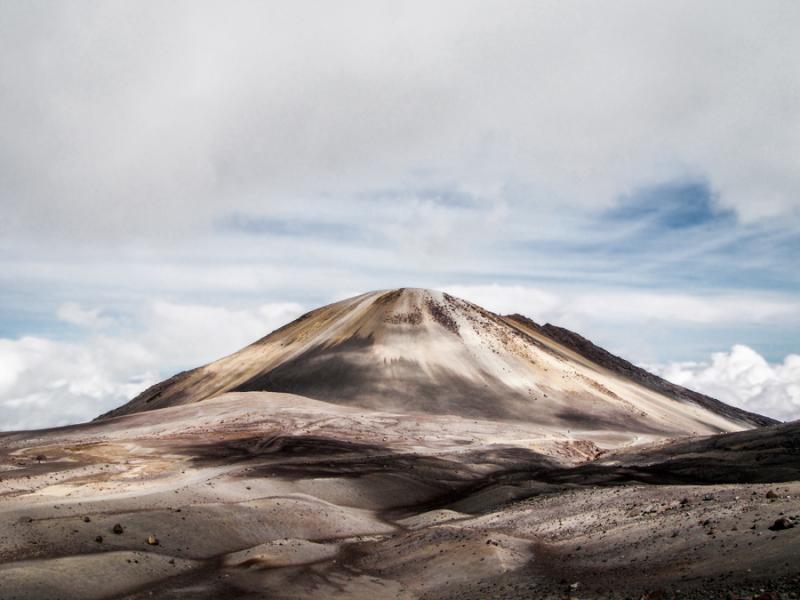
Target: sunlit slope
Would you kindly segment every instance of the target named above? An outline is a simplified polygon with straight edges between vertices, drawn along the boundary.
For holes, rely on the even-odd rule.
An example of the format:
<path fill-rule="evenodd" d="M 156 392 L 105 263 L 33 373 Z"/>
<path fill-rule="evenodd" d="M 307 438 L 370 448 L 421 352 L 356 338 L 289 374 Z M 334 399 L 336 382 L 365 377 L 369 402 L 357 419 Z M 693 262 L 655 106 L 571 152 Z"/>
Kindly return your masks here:
<path fill-rule="evenodd" d="M 415 412 L 534 423 L 562 431 L 624 431 L 651 437 L 736 431 L 763 424 L 769 421 L 722 404 L 704 404 L 688 396 L 683 397 L 620 372 L 611 365 L 604 365 L 556 340 L 529 320 L 501 317 L 468 302 L 437 291 L 405 288 L 368 293 L 314 310 L 238 352 L 207 365 L 176 376 L 149 389 L 105 417 L 197 402 L 231 391 L 262 391 L 289 392 L 328 402 L 384 411 Z"/>

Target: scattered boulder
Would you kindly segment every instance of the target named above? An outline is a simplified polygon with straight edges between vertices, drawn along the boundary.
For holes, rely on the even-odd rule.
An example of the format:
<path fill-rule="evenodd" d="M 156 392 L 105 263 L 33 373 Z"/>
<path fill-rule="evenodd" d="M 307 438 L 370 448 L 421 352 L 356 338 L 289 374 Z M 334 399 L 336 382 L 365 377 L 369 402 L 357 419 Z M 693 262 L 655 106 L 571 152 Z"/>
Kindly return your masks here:
<path fill-rule="evenodd" d="M 152 535 L 149 535 L 147 539 L 147 543 L 150 545 L 159 545 L 159 541 L 155 535 L 151 534 Z"/>
<path fill-rule="evenodd" d="M 769 528 L 769 529 L 773 531 L 777 531 L 789 529 L 794 527 L 795 525 L 792 519 L 784 516 L 777 519 Z"/>
<path fill-rule="evenodd" d="M 124 530 L 121 524 L 118 523 L 113 526 L 112 531 L 113 533 L 118 535 L 123 534 Z"/>
<path fill-rule="evenodd" d="M 103 536 L 99 535 L 97 537 L 96 535 L 95 541 L 98 543 L 102 543 L 103 541 Z"/>
<path fill-rule="evenodd" d="M 769 499 L 776 499 L 779 497 L 777 493 L 773 490 L 769 490 L 766 494 L 766 498 Z"/>
<path fill-rule="evenodd" d="M 83 521 L 87 523 L 90 522 L 91 522 L 91 518 L 88 516 L 84 516 L 83 519 Z"/>

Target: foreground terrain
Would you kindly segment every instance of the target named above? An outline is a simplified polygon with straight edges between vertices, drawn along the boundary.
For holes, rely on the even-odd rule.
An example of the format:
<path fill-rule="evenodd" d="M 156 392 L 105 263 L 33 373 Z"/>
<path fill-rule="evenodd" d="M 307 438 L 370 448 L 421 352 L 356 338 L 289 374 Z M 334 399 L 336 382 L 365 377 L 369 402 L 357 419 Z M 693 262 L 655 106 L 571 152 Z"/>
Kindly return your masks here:
<path fill-rule="evenodd" d="M 361 295 L 311 312 L 232 355 L 168 379 L 91 423 L 54 429 L 0 434 L 0 600 L 183 598 L 420 598 L 797 598 L 800 590 L 800 424 L 780 424 L 662 380 L 567 330 L 516 315 L 501 316 L 440 292 L 406 288 Z"/>
<path fill-rule="evenodd" d="M 0 598 L 306 598 L 509 598 L 744 597 L 770 592 L 792 599 L 800 589 L 800 426 L 789 424 L 705 438 L 608 451 L 619 443 L 612 438 L 600 443 L 544 433 L 536 427 L 488 420 L 359 410 L 286 394 L 254 392 L 228 394 L 204 402 L 59 429 L 0 436 Z M 782 529 L 769 529 L 781 518 Z"/>

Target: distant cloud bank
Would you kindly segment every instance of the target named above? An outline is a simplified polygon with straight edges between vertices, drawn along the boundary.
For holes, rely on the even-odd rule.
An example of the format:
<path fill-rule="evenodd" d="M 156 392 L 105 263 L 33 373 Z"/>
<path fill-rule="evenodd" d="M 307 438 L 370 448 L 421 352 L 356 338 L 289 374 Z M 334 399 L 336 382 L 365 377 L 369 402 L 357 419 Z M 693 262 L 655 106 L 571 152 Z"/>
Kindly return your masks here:
<path fill-rule="evenodd" d="M 659 375 L 675 383 L 720 399 L 735 406 L 783 420 L 800 420 L 800 355 L 791 354 L 780 364 L 770 364 L 758 353 L 745 345 L 735 345 L 730 351 L 713 353 L 709 361 L 700 363 L 676 363 L 649 367 Z"/>
<path fill-rule="evenodd" d="M 293 303 L 265 304 L 249 310 L 232 310 L 214 306 L 186 305 L 160 301 L 149 304 L 140 316 L 141 320 L 136 330 L 114 329 L 105 318 L 105 330 L 93 332 L 79 343 L 28 336 L 17 339 L 0 339 L 0 430 L 25 429 L 68 424 L 87 420 L 122 404 L 149 386 L 179 370 L 204 364 L 237 350 L 299 315 L 302 307 Z M 58 311 L 61 317 L 87 327 L 95 327 L 99 311 L 64 304 Z"/>

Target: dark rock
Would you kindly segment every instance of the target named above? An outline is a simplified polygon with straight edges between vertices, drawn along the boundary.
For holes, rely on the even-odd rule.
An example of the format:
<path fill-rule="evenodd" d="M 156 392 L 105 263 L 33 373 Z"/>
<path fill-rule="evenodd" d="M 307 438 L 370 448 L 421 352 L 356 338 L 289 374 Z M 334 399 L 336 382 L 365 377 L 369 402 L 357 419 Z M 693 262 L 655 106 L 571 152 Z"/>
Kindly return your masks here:
<path fill-rule="evenodd" d="M 103 536 L 99 535 L 95 537 L 95 540 L 96 542 L 101 543 L 103 542 Z"/>
<path fill-rule="evenodd" d="M 788 517 L 780 517 L 768 528 L 773 531 L 777 531 L 789 529 L 795 526 L 794 522 Z"/>
<path fill-rule="evenodd" d="M 769 490 L 766 494 L 766 498 L 769 499 L 776 499 L 779 497 L 777 493 L 776 494 L 773 490 Z"/>
<path fill-rule="evenodd" d="M 113 533 L 118 535 L 123 533 L 124 531 L 123 527 L 118 523 L 113 526 L 112 531 Z"/>

